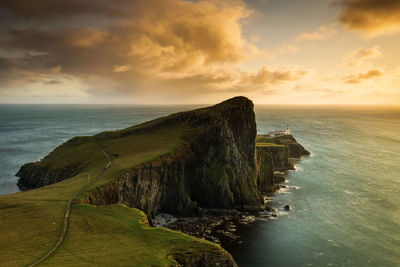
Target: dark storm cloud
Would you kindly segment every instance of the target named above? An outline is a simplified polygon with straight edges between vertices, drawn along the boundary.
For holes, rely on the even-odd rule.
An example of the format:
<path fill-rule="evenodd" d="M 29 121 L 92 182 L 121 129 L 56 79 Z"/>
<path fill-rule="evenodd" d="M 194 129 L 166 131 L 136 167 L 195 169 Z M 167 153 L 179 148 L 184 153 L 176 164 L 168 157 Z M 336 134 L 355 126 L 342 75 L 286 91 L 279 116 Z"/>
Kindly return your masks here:
<path fill-rule="evenodd" d="M 340 22 L 345 26 L 351 29 L 362 31 L 372 35 L 385 34 L 389 34 L 400 31 L 400 0 L 345 0 L 336 2 L 343 6 L 343 8 L 340 14 Z"/>
<path fill-rule="evenodd" d="M 13 14 L 17 17 L 25 19 L 31 19 L 33 18 L 43 20 L 53 19 L 63 17 L 67 17 L 85 14 L 102 15 L 114 17 L 123 15 L 126 11 L 126 7 L 131 2 L 138 2 L 134 1 L 121 0 L 117 1 L 97 0 L 53 0 L 37 0 L 33 1 L 21 0 L 0 0 L 0 6 Z"/>
<path fill-rule="evenodd" d="M 47 83 L 64 75 L 76 77 L 91 87 L 90 92 L 106 87 L 121 92 L 147 87 L 159 88 L 167 83 L 171 87 L 178 87 L 184 84 L 193 83 L 210 91 L 223 86 L 240 87 L 244 84 L 253 85 L 264 85 L 273 84 L 277 81 L 290 81 L 303 75 L 287 70 L 267 70 L 263 67 L 257 74 L 238 71 L 234 65 L 246 58 L 250 50 L 255 48 L 242 35 L 242 22 L 251 12 L 242 1 L 213 0 L 199 1 L 165 0 L 130 1 L 126 0 L 90 0 L 86 1 L 70 0 L 44 0 L 26 1 L 18 0 L 10 1 L 0 0 L 1 13 L 7 14 L 7 26 L 3 26 L 0 41 L 0 76 L 13 78 L 0 80 L 0 87 L 13 86 L 32 81 L 28 76 L 45 77 Z M 223 71 L 228 72 L 227 77 L 220 77 Z M 10 56 L 5 51 L 12 52 Z"/>

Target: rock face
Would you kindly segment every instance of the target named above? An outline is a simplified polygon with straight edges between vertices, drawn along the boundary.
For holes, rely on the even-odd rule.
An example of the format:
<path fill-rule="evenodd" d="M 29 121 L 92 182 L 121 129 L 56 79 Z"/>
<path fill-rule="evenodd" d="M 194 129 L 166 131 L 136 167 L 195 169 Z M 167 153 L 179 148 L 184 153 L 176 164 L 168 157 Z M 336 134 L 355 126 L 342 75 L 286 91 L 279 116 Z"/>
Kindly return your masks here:
<path fill-rule="evenodd" d="M 190 198 L 186 191 L 184 184 L 185 165 L 186 161 L 190 155 L 189 147 L 185 146 L 175 154 L 162 156 L 156 160 L 140 165 L 124 173 L 115 183 L 99 188 L 88 193 L 86 200 L 89 203 L 96 205 L 107 205 L 115 203 L 122 203 L 128 206 L 138 208 L 150 215 L 154 215 L 159 211 L 170 212 L 168 213 L 191 215 L 197 212 L 198 208 L 197 204 Z"/>
<path fill-rule="evenodd" d="M 274 189 L 274 172 L 273 174 L 274 168 L 273 158 L 272 154 L 262 149 L 257 148 L 257 166 L 258 164 L 257 181 L 258 190 L 261 194 L 265 194 L 273 191 Z"/>
<path fill-rule="evenodd" d="M 66 167 L 58 169 L 51 170 L 45 166 L 41 167 L 37 162 L 33 163 L 28 163 L 22 166 L 16 175 L 20 178 L 17 184 L 21 190 L 26 190 L 40 187 L 55 183 L 74 176 L 80 172 L 82 168 L 78 165 L 70 165 Z"/>
<path fill-rule="evenodd" d="M 16 176 L 20 177 L 17 184 L 21 190 L 26 190 L 40 187 L 59 182 L 68 178 L 70 178 L 80 173 L 85 167 L 85 163 L 81 162 L 78 158 L 74 158 L 74 154 L 68 153 L 65 152 L 65 148 L 72 148 L 78 145 L 88 144 L 92 139 L 92 137 L 76 137 L 69 140 L 55 149 L 48 155 L 40 161 L 31 163 L 24 164 L 17 173 Z M 65 164 L 57 164 L 61 161 Z M 68 161 L 65 160 L 67 157 Z"/>
<path fill-rule="evenodd" d="M 275 171 L 276 170 L 284 170 L 293 169 L 293 164 L 289 161 L 290 155 L 290 151 L 289 147 L 284 145 L 278 145 L 280 146 L 273 145 L 275 146 L 258 146 L 257 149 L 257 153 L 259 153 L 262 151 L 267 152 L 272 158 L 272 165 Z"/>
<path fill-rule="evenodd" d="M 122 171 L 113 183 L 95 189 L 87 194 L 86 202 L 96 205 L 105 205 L 117 203 L 123 203 L 130 207 L 138 208 L 152 216 L 158 213 L 163 212 L 181 215 L 192 215 L 197 213 L 199 207 L 221 209 L 262 210 L 262 194 L 273 191 L 274 185 L 274 171 L 292 169 L 293 165 L 289 161 L 289 157 L 298 157 L 308 153 L 292 136 L 276 137 L 271 145 L 257 146 L 256 152 L 256 125 L 252 102 L 244 97 L 236 97 L 211 107 L 185 112 L 178 113 L 114 133 L 106 132 L 99 134 L 94 137 L 100 143 L 104 140 L 117 139 L 125 136 L 145 134 L 154 130 L 174 126 L 183 126 L 197 129 L 195 135 L 191 136 L 187 143 L 174 152 L 161 156 L 156 159 Z M 20 186 L 32 188 L 49 184 L 71 177 L 79 172 L 79 168 L 71 168 L 68 173 L 62 170 L 56 173 L 46 173 L 46 166 L 38 168 L 38 163 L 24 165 L 18 173 Z"/>
<path fill-rule="evenodd" d="M 283 135 L 281 136 L 275 137 L 275 140 L 276 144 L 279 144 L 287 146 L 289 149 L 289 157 L 292 158 L 300 158 L 301 156 L 305 156 L 310 155 L 310 152 L 305 149 L 302 145 L 297 142 L 295 138 L 291 135 Z"/>
<path fill-rule="evenodd" d="M 117 184 L 110 185 L 88 195 L 87 201 L 92 204 L 100 205 L 116 202 L 139 208 L 152 216 L 162 211 L 182 215 L 192 215 L 196 213 L 199 207 L 222 209 L 261 209 L 260 192 L 256 181 L 260 178 L 255 149 L 256 125 L 252 102 L 245 97 L 237 97 L 208 108 L 171 115 L 150 126 L 152 129 L 179 124 L 199 128 L 198 134 L 191 140 L 189 145 L 182 147 L 177 153 L 163 156 L 153 161 L 143 164 L 125 172 L 119 179 Z M 140 129 L 140 133 L 151 129 Z"/>

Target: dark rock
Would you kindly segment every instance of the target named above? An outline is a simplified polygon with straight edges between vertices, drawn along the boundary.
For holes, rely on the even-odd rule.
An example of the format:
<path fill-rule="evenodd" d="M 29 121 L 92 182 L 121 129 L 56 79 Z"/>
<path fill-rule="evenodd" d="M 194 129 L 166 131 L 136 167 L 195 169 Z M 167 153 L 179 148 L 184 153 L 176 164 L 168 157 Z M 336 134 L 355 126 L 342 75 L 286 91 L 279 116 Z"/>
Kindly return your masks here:
<path fill-rule="evenodd" d="M 295 138 L 291 135 L 283 135 L 281 136 L 275 137 L 275 142 L 278 144 L 280 144 L 288 146 L 289 150 L 289 157 L 292 158 L 300 158 L 301 156 L 305 156 L 310 155 L 310 152 L 305 149 L 302 145 L 297 142 Z"/>
<path fill-rule="evenodd" d="M 174 254 L 170 256 L 181 266 L 205 267 L 213 266 L 228 267 L 237 267 L 237 265 L 234 261 L 231 255 L 222 249 L 218 253 L 212 252 L 203 252 L 187 254 Z"/>
<path fill-rule="evenodd" d="M 294 165 L 290 162 L 289 157 L 290 159 L 290 150 L 288 146 L 284 145 L 280 146 L 269 146 L 265 147 L 261 146 L 262 147 L 257 146 L 257 152 L 262 151 L 267 152 L 270 156 L 271 154 L 273 170 L 284 171 L 290 169 L 294 169 Z"/>
<path fill-rule="evenodd" d="M 28 163 L 22 166 L 15 176 L 20 177 L 17 184 L 22 191 L 35 188 L 44 186 L 55 183 L 74 176 L 78 174 L 83 168 L 79 163 L 72 164 L 62 168 L 61 169 L 51 170 L 46 166 L 41 166 L 38 162 L 33 163 Z"/>
<path fill-rule="evenodd" d="M 273 191 L 274 185 L 274 176 L 273 171 L 274 165 L 273 160 L 271 154 L 258 147 L 257 148 L 256 150 L 257 154 L 257 163 L 258 167 L 257 182 L 258 191 L 262 193 L 268 193 Z"/>
<path fill-rule="evenodd" d="M 274 208 L 270 206 L 266 206 L 265 210 L 268 212 L 275 212 L 275 209 Z"/>
<path fill-rule="evenodd" d="M 284 209 L 288 211 L 292 209 L 291 208 L 289 205 L 286 205 L 285 204 Z"/>
<path fill-rule="evenodd" d="M 169 125 L 182 124 L 199 128 L 200 132 L 189 144 L 173 155 L 166 155 L 154 161 L 136 167 L 123 175 L 119 180 L 118 192 L 119 198 L 118 202 L 132 207 L 136 207 L 152 215 L 156 214 L 161 211 L 181 215 L 195 215 L 198 206 L 209 208 L 224 209 L 261 209 L 260 194 L 256 182 L 258 170 L 255 155 L 256 125 L 252 102 L 243 97 L 237 97 L 209 108 L 175 114 L 165 118 L 159 123 Z"/>
<path fill-rule="evenodd" d="M 274 173 L 274 175 L 273 179 L 274 183 L 282 183 L 286 181 L 285 177 L 283 173 Z"/>

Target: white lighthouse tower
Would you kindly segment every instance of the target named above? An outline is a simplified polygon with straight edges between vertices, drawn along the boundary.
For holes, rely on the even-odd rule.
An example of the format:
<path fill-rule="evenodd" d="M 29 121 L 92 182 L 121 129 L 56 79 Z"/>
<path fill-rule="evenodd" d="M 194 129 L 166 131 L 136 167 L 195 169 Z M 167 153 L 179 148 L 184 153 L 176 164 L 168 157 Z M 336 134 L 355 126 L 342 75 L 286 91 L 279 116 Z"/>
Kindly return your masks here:
<path fill-rule="evenodd" d="M 287 125 L 285 134 L 288 135 L 290 135 L 290 129 L 291 129 L 289 125 Z"/>

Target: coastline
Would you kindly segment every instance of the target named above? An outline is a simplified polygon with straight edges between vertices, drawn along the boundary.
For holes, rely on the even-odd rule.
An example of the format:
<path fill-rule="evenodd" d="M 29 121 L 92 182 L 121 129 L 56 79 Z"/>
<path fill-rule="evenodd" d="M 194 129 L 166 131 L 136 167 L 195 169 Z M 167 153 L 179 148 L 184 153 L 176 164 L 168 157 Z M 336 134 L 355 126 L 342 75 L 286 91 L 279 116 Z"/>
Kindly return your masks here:
<path fill-rule="evenodd" d="M 312 155 L 295 164 L 299 171 L 289 172 L 286 177 L 289 181 L 286 185 L 298 185 L 301 190 L 283 189 L 280 194 L 274 194 L 275 199 L 270 203 L 281 208 L 286 201 L 294 208 L 291 212 L 267 221 L 259 220 L 251 224 L 238 227 L 236 233 L 240 233 L 243 243 L 229 249 L 239 266 L 262 266 L 268 262 L 273 266 L 306 265 L 311 262 L 315 267 L 329 264 L 340 265 L 349 260 L 360 266 L 369 266 L 367 260 L 377 266 L 392 265 L 399 260 L 394 247 L 384 243 L 388 240 L 385 236 L 368 234 L 368 225 L 375 225 L 380 228 L 389 222 L 395 223 L 390 215 L 394 212 L 386 207 L 398 204 L 397 184 L 399 168 L 392 159 L 398 138 L 397 131 L 391 127 L 397 123 L 390 114 L 385 115 L 386 120 L 380 124 L 380 129 L 388 129 L 379 133 L 378 143 L 372 143 L 376 132 L 370 130 L 371 120 L 368 113 L 363 115 L 362 122 L 358 122 L 362 112 L 347 114 L 338 112 L 292 110 L 284 111 L 259 107 L 257 114 L 257 125 L 259 133 L 281 128 L 283 121 L 290 123 L 295 129 L 294 135 L 307 149 L 311 149 Z M 3 164 L 13 161 L 19 166 L 26 162 L 33 161 L 26 158 L 37 159 L 23 150 L 19 154 L 7 153 L 3 159 Z M 134 119 L 114 112 L 114 117 L 118 118 L 113 125 L 104 126 L 114 129 L 135 124 Z M 32 142 L 33 151 L 40 151 L 44 144 L 20 129 L 20 134 L 28 137 Z M 48 139 L 53 140 L 48 149 L 42 151 L 50 151 L 60 143 L 57 139 L 57 134 L 48 129 Z M 354 240 L 363 239 L 374 250 L 352 246 Z M 23 140 L 13 132 L 15 141 L 19 139 L 26 149 L 30 149 Z M 397 227 L 387 231 L 393 237 L 398 236 Z M 324 257 L 314 258 L 314 252 L 324 252 Z M 36 152 L 38 159 L 49 152 Z M 360 230 L 356 232 L 351 232 L 355 224 Z M 381 190 L 389 197 L 384 201 Z M 17 194 L 27 197 L 29 191 Z M 10 175 L 14 175 L 17 170 L 15 165 Z M 87 117 L 82 116 L 79 121 L 87 121 Z M 359 251 L 363 256 L 355 255 L 353 251 Z M 137 112 L 135 108 L 130 108 L 131 113 Z M 75 127 L 73 131 L 82 132 L 79 128 Z M 347 239 L 348 234 L 352 234 L 352 240 Z M 381 148 L 387 151 L 386 156 L 382 152 Z M 339 253 L 342 257 L 334 259 Z M 379 179 L 374 179 L 380 175 L 384 175 Z M 343 225 L 340 229 L 334 225 Z M 16 155 L 21 159 L 15 161 Z M 384 259 L 377 254 L 385 255 Z M 354 154 L 355 150 L 361 153 Z M 336 247 L 337 243 L 343 246 Z M 360 128 L 365 129 L 360 133 Z M 351 202 L 360 203 L 355 205 Z"/>
<path fill-rule="evenodd" d="M 211 107 L 179 113 L 120 130 L 103 132 L 94 136 L 79 136 L 71 139 L 61 145 L 39 162 L 28 163 L 22 166 L 17 174 L 20 178 L 18 183 L 19 187 L 53 189 L 56 198 L 59 191 L 64 190 L 63 184 L 71 182 L 77 186 L 90 180 L 104 160 L 104 151 L 108 153 L 113 163 L 104 179 L 97 181 L 81 194 L 73 205 L 83 213 L 74 215 L 85 219 L 85 210 L 97 207 L 105 207 L 92 210 L 99 216 L 103 216 L 98 227 L 106 229 L 111 226 L 101 209 L 107 209 L 120 215 L 113 215 L 114 218 L 124 218 L 123 211 L 118 205 L 132 209 L 133 214 L 128 216 L 146 217 L 146 226 L 161 225 L 154 217 L 163 212 L 174 214 L 178 219 L 167 217 L 164 221 L 171 220 L 173 223 L 164 226 L 179 232 L 169 232 L 164 241 L 171 242 L 183 232 L 190 235 L 183 235 L 181 244 L 170 243 L 170 252 L 160 251 L 159 257 L 165 260 L 165 255 L 175 255 L 179 251 L 174 259 L 167 257 L 180 263 L 192 259 L 185 254 L 196 253 L 196 261 L 202 259 L 203 252 L 208 254 L 206 262 L 218 261 L 219 253 L 224 253 L 227 266 L 235 266 L 234 261 L 229 259 L 229 254 L 216 244 L 223 244 L 232 240 L 240 242 L 240 237 L 235 233 L 240 225 L 248 225 L 260 218 L 275 218 L 277 214 L 274 208 L 266 206 L 271 198 L 271 193 L 284 189 L 284 171 L 296 169 L 289 159 L 311 154 L 288 132 L 275 135 L 257 135 L 254 107 L 251 101 L 243 97 L 236 97 Z M 85 231 L 86 243 L 98 242 L 97 246 L 104 246 L 100 239 L 96 239 L 93 234 Z M 146 229 L 141 229 L 133 235 L 131 239 L 139 239 L 146 235 Z M 146 246 L 160 246 L 154 239 L 146 242 Z M 60 253 L 49 261 L 57 262 L 63 259 Z M 39 191 L 30 189 L 27 193 L 20 193 L 21 197 Z M 78 226 L 72 233 L 79 233 L 83 228 Z M 44 210 L 48 202 L 43 202 L 39 208 Z M 136 226 L 140 229 L 143 219 L 139 219 Z M 194 246 L 186 247 L 184 242 L 192 242 Z M 158 228 L 153 231 L 162 231 L 167 229 Z M 73 187 L 66 187 L 77 194 Z M 285 210 L 290 210 L 290 206 L 285 206 Z M 114 248 L 123 255 L 122 250 Z M 143 155 L 152 155 L 144 159 Z M 184 252 L 181 251 L 181 246 L 185 247 Z M 105 151 L 99 150 L 100 145 Z M 147 258 L 150 262 L 155 259 Z"/>
<path fill-rule="evenodd" d="M 231 249 L 243 243 L 242 236 L 252 225 L 261 221 L 275 220 L 282 216 L 288 215 L 291 211 L 291 203 L 285 203 L 283 206 L 271 205 L 277 194 L 284 194 L 287 190 L 292 189 L 296 190 L 301 188 L 294 186 L 288 185 L 289 181 L 286 178 L 289 171 L 297 171 L 295 164 L 293 168 L 282 169 L 274 172 L 274 179 L 275 183 L 273 192 L 268 193 L 263 195 L 264 202 L 263 211 L 248 211 L 212 209 L 202 209 L 198 216 L 190 217 L 184 217 L 174 216 L 170 214 L 163 213 L 159 214 L 150 220 L 153 227 L 160 227 L 181 232 L 219 244 L 231 254 Z M 291 158 L 290 162 L 302 160 L 299 158 Z"/>

